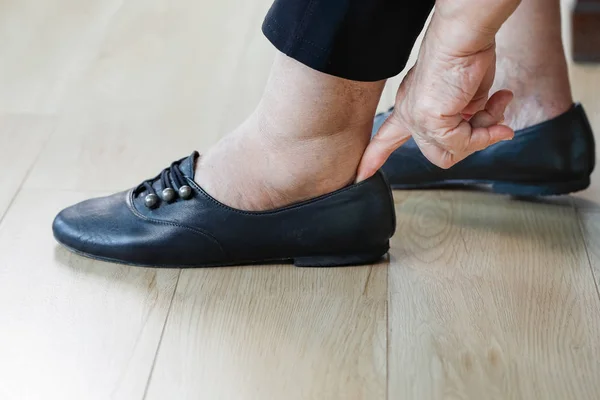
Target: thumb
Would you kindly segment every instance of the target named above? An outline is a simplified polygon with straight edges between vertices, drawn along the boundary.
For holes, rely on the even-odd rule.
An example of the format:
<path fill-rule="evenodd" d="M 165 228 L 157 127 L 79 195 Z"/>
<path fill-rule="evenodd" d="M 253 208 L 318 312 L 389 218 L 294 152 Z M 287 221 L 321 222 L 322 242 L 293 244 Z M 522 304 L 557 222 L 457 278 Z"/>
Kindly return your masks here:
<path fill-rule="evenodd" d="M 385 162 L 394 151 L 412 137 L 410 132 L 402 121 L 396 115 L 394 110 L 394 114 L 390 115 L 370 142 L 365 151 L 358 167 L 356 183 L 360 182 L 365 180 L 372 176 L 382 167 Z"/>

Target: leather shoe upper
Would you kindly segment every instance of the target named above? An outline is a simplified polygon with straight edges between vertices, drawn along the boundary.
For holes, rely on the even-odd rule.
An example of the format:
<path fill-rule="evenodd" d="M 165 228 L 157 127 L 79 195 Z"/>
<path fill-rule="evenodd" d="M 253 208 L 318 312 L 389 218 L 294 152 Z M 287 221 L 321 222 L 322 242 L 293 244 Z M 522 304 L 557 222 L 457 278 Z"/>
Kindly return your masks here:
<path fill-rule="evenodd" d="M 155 266 L 204 266 L 238 264 L 274 260 L 287 260 L 295 257 L 343 254 L 384 248 L 395 230 L 395 217 L 392 197 L 387 183 L 381 173 L 363 182 L 314 199 L 272 211 L 251 212 L 234 209 L 219 202 L 206 193 L 193 180 L 194 164 L 198 154 L 194 154 L 175 163 L 162 174 L 131 190 L 104 197 L 84 201 L 60 212 L 53 223 L 54 235 L 58 241 L 73 250 L 95 258 L 132 264 Z M 191 187 L 191 197 L 186 200 L 179 196 L 170 202 L 161 199 L 150 208 L 146 199 L 152 190 L 160 196 L 165 184 L 162 177 L 174 187 L 182 184 Z M 182 182 L 174 182 L 180 172 Z"/>

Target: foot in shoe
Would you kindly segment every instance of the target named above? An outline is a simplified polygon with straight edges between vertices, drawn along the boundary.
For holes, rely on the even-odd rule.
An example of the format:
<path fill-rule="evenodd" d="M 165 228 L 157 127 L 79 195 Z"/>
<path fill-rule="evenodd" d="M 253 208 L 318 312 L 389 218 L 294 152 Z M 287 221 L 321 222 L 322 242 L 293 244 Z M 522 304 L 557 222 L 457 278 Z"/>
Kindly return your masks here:
<path fill-rule="evenodd" d="M 594 138 L 583 108 L 579 105 L 573 106 L 561 35 L 560 20 L 560 5 L 558 0 L 529 0 L 523 2 L 503 26 L 496 37 L 497 68 L 495 81 L 491 92 L 506 88 L 514 92 L 514 98 L 504 115 L 506 124 L 515 130 L 514 140 L 495 144 L 480 152 L 474 154 L 448 170 L 442 170 L 429 163 L 421 153 L 412 139 L 394 152 L 383 168 L 394 189 L 454 188 L 483 188 L 492 192 L 523 196 L 535 196 L 565 194 L 585 189 L 588 185 L 595 161 Z M 386 113 L 376 116 L 374 131 L 382 124 L 386 117 Z"/>
<path fill-rule="evenodd" d="M 105 197 L 88 200 L 63 210 L 54 221 L 53 230 L 56 240 L 76 253 L 96 259 L 127 264 L 160 267 L 199 267 L 271 262 L 292 262 L 299 266 L 334 266 L 373 263 L 386 254 L 395 226 L 393 200 L 387 183 L 380 172 L 366 181 L 293 205 L 264 212 L 252 212 L 232 208 L 211 197 L 194 180 L 194 172 L 199 154 L 195 154 L 174 163 L 157 176 L 128 191 Z"/>
<path fill-rule="evenodd" d="M 291 260 L 297 265 L 330 266 L 373 262 L 387 252 L 389 239 L 395 228 L 393 201 L 387 184 L 380 173 L 360 184 L 352 185 L 358 164 L 369 140 L 373 116 L 385 82 L 352 82 L 317 72 L 279 53 L 276 59 L 266 90 L 256 111 L 237 129 L 200 158 L 195 155 L 174 163 L 158 176 L 128 191 L 103 198 L 89 200 L 62 211 L 54 221 L 54 235 L 58 241 L 74 251 L 94 258 L 139 265 L 162 266 L 213 266 Z"/>
<path fill-rule="evenodd" d="M 440 169 L 429 162 L 422 154 L 414 141 L 410 140 L 394 152 L 382 168 L 394 189 L 475 188 L 493 192 L 518 196 L 538 196 L 566 194 L 582 190 L 589 186 L 591 174 L 595 164 L 594 137 L 589 123 L 582 106 L 578 104 L 566 112 L 550 120 L 516 131 L 513 140 L 498 143 L 472 155 L 449 169 Z M 374 133 L 387 117 L 388 113 L 379 114 L 375 119 Z"/>

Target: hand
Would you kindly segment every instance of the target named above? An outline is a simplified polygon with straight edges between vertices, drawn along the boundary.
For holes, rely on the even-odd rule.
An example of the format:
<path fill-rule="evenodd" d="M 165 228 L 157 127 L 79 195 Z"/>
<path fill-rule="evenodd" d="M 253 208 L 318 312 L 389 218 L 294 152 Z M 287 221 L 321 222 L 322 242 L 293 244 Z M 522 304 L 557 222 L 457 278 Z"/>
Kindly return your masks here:
<path fill-rule="evenodd" d="M 513 139 L 514 130 L 502 124 L 504 111 L 514 96 L 507 90 L 502 90 L 487 98 L 495 76 L 495 30 L 474 29 L 457 20 L 449 22 L 442 17 L 436 19 L 435 15 L 427 32 L 416 64 L 407 75 L 399 88 L 393 112 L 367 147 L 358 169 L 357 181 L 363 180 L 374 174 L 385 162 L 392 152 L 404 143 L 412 136 L 424 155 L 433 163 L 442 168 L 449 168 L 469 155 L 500 141 Z"/>

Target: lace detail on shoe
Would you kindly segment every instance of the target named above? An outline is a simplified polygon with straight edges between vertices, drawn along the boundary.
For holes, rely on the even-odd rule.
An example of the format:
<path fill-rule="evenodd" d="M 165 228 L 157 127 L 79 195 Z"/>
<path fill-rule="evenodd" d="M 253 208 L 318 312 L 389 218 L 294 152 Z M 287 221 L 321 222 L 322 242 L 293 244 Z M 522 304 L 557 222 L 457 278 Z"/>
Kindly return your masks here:
<path fill-rule="evenodd" d="M 178 196 L 185 200 L 190 199 L 193 193 L 192 188 L 186 184 L 186 179 L 180 168 L 181 163 L 186 159 L 173 162 L 170 166 L 166 168 L 156 177 L 142 182 L 136 189 L 136 194 L 140 195 L 145 193 L 144 204 L 149 208 L 156 208 L 159 204 L 160 200 L 167 203 L 173 202 Z M 160 182 L 160 197 L 152 185 L 158 181 Z"/>

